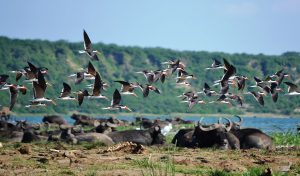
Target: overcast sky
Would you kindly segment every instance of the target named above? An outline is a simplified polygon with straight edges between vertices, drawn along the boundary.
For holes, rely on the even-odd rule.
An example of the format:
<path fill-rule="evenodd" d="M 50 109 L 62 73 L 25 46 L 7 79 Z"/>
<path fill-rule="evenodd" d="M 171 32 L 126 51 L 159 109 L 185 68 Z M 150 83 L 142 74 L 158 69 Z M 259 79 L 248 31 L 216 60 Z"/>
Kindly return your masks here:
<path fill-rule="evenodd" d="M 0 35 L 13 38 L 28 39 L 45 39 L 53 41 L 62 39 L 73 42 L 83 41 L 82 31 L 85 29 L 94 43 L 101 42 L 108 44 L 112 43 L 124 46 L 159 47 L 169 48 L 177 50 L 218 51 L 230 53 L 245 53 L 256 54 L 260 53 L 277 55 L 287 51 L 300 51 L 300 0 L 231 0 L 221 1 L 211 0 L 207 1 L 193 0 L 80 0 L 0 0 Z"/>

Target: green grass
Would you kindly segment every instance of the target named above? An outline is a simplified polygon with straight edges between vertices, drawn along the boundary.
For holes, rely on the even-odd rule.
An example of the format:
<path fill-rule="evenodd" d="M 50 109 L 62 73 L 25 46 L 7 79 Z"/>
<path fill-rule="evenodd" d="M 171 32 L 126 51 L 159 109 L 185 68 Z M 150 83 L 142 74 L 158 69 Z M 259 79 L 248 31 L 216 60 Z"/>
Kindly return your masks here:
<path fill-rule="evenodd" d="M 150 154 L 149 158 L 146 158 L 138 160 L 134 160 L 133 163 L 133 164 L 139 166 L 137 167 L 142 168 L 141 173 L 142 171 L 142 175 L 152 175 L 150 176 L 162 175 L 166 176 L 170 175 L 174 176 L 175 174 L 175 166 L 173 158 L 169 155 L 168 155 L 161 160 L 163 161 L 156 162 L 151 160 L 151 156 Z"/>
<path fill-rule="evenodd" d="M 285 133 L 275 133 L 271 134 L 272 139 L 273 138 L 275 145 L 291 145 L 300 146 L 300 135 L 298 134 L 293 133 L 289 132 Z"/>

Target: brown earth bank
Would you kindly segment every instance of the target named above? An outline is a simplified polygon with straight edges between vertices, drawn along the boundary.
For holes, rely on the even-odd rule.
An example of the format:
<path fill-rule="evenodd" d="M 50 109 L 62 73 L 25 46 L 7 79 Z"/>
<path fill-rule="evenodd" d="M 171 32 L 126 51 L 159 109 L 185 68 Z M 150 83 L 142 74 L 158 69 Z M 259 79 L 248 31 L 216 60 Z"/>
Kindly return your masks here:
<path fill-rule="evenodd" d="M 147 147 L 135 145 L 128 143 L 107 147 L 89 144 L 75 145 L 69 145 L 62 143 L 36 143 L 32 144 L 8 143 L 2 143 L 3 147 L 0 150 L 0 175 L 123 175 L 131 176 L 136 175 L 212 175 L 218 171 L 231 175 L 242 175 L 250 172 L 254 169 L 259 169 L 263 171 L 263 174 L 267 175 L 268 171 L 276 175 L 295 175 L 300 174 L 300 147 L 278 147 L 273 151 L 252 149 L 250 150 L 228 150 L 206 149 L 197 149 L 177 148 L 172 145 Z"/>

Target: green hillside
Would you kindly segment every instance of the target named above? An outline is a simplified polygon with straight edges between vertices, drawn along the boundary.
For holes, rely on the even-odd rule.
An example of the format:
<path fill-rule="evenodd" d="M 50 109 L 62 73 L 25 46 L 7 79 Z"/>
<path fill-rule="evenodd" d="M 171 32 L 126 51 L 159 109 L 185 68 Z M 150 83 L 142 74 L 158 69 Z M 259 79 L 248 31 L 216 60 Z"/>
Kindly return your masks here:
<path fill-rule="evenodd" d="M 102 93 L 111 99 L 112 93 L 116 88 L 120 89 L 120 84 L 112 82 L 116 80 L 126 80 L 132 82 L 146 83 L 144 76 L 134 72 L 146 69 L 151 70 L 161 69 L 166 67 L 160 63 L 173 59 L 180 59 L 187 65 L 186 71 L 195 75 L 197 79 L 192 80 L 191 83 L 195 89 L 200 91 L 205 81 L 211 86 L 213 81 L 222 78 L 223 70 L 205 70 L 212 62 L 212 58 L 225 58 L 231 63 L 236 66 L 238 75 L 247 75 L 251 81 L 247 81 L 247 86 L 254 84 L 253 77 L 255 75 L 262 78 L 283 68 L 287 72 L 291 74 L 290 81 L 298 84 L 300 81 L 300 57 L 299 53 L 293 52 L 286 52 L 279 56 L 269 56 L 261 54 L 257 55 L 243 54 L 230 54 L 218 52 L 192 51 L 178 51 L 160 48 L 121 47 L 121 46 L 98 43 L 93 45 L 94 49 L 98 49 L 104 54 L 100 55 L 100 62 L 92 62 L 95 67 L 100 73 L 105 82 L 110 83 L 110 88 Z M 54 99 L 59 96 L 62 86 L 62 82 L 68 82 L 74 91 L 84 89 L 86 84 L 93 83 L 85 80 L 79 85 L 75 85 L 73 80 L 67 76 L 74 73 L 87 66 L 89 59 L 87 55 L 78 53 L 78 50 L 82 49 L 83 43 L 70 43 L 66 41 L 61 41 L 53 42 L 38 40 L 19 40 L 0 37 L 0 74 L 10 74 L 9 82 L 15 83 L 15 75 L 8 71 L 20 69 L 26 66 L 28 60 L 39 67 L 43 66 L 49 68 L 49 73 L 45 78 L 53 85 L 47 88 L 46 97 Z M 187 113 L 187 105 L 181 103 L 177 96 L 185 91 L 185 89 L 175 87 L 175 73 L 172 77 L 168 77 L 165 83 L 158 82 L 154 85 L 163 91 L 161 95 L 151 92 L 148 98 L 143 98 L 140 89 L 136 90 L 138 97 L 128 96 L 122 96 L 123 100 L 123 104 L 128 105 L 134 112 L 139 113 L 167 114 L 172 113 Z M 251 95 L 243 95 L 245 104 L 242 108 L 236 105 L 230 108 L 226 105 L 210 104 L 195 106 L 190 113 L 212 114 L 213 113 L 224 113 L 228 114 L 249 112 L 258 113 L 297 114 L 300 103 L 300 96 L 285 96 L 281 94 L 277 103 L 273 103 L 270 96 L 265 98 L 265 106 L 263 107 L 258 104 Z M 75 111 L 89 113 L 112 113 L 100 108 L 110 105 L 110 101 L 102 100 L 91 100 L 85 101 L 80 108 L 76 102 L 67 102 L 57 101 L 57 106 L 50 105 L 45 108 L 40 108 L 28 109 L 23 106 L 29 103 L 32 96 L 31 85 L 23 82 L 23 77 L 18 84 L 26 84 L 30 91 L 25 95 L 19 95 L 18 101 L 13 110 L 16 113 L 71 113 Z M 0 91 L 0 104 L 4 106 L 9 106 L 9 95 L 8 91 Z M 203 98 L 208 102 L 217 98 L 207 98 Z M 286 85 L 282 84 L 281 86 L 286 92 L 287 88 Z M 230 88 L 236 93 L 238 93 L 234 88 Z M 212 88 L 219 91 L 219 87 Z"/>

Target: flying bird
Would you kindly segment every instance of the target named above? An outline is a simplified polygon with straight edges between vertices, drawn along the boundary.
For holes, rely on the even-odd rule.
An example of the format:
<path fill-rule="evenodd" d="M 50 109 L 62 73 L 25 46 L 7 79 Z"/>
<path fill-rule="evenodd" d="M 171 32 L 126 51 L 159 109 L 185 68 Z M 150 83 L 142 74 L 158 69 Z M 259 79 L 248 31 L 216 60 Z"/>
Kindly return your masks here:
<path fill-rule="evenodd" d="M 93 50 L 92 45 L 92 43 L 88 35 L 85 30 L 83 30 L 84 44 L 84 50 L 80 50 L 79 53 L 85 53 L 93 60 L 99 61 L 99 59 L 97 55 L 97 53 L 99 54 L 100 52 L 96 50 Z"/>
<path fill-rule="evenodd" d="M 263 97 L 264 93 L 260 92 L 256 92 L 252 91 L 253 92 L 250 92 L 258 103 L 263 106 L 264 106 L 264 101 Z"/>
<path fill-rule="evenodd" d="M 210 70 L 213 69 L 220 69 L 225 67 L 221 64 L 221 62 L 216 59 L 213 59 L 213 62 L 211 66 L 204 69 Z"/>
<path fill-rule="evenodd" d="M 128 95 L 132 95 L 137 97 L 136 93 L 134 91 L 135 87 L 136 88 L 140 86 L 137 84 L 132 83 L 124 81 L 115 81 L 113 82 L 117 82 L 121 84 L 122 85 L 121 88 L 121 94 Z"/>
<path fill-rule="evenodd" d="M 63 88 L 61 92 L 60 97 L 57 98 L 60 100 L 76 100 L 76 98 L 71 96 L 70 97 L 71 92 L 71 88 L 70 85 L 66 84 L 68 83 L 63 82 Z"/>
<path fill-rule="evenodd" d="M 103 108 L 101 109 L 114 110 L 120 110 L 124 109 L 129 111 L 133 111 L 131 109 L 124 105 L 122 105 L 120 104 L 122 97 L 121 99 L 121 95 L 117 89 L 116 88 L 113 94 L 113 97 L 111 103 L 112 104 L 108 107 Z"/>
<path fill-rule="evenodd" d="M 27 91 L 27 88 L 25 86 L 21 86 L 13 84 L 11 85 L 9 85 L 10 99 L 10 105 L 9 109 L 12 110 L 17 100 L 18 95 L 19 91 L 22 92 L 23 95 L 25 95 Z"/>
<path fill-rule="evenodd" d="M 101 93 L 103 89 L 103 83 L 99 73 L 97 71 L 96 74 L 94 83 L 92 96 L 91 94 L 90 96 L 88 93 L 87 98 L 98 99 L 104 99 L 108 100 L 108 98 L 107 97 L 102 95 Z"/>
<path fill-rule="evenodd" d="M 284 82 L 288 87 L 288 93 L 285 95 L 300 95 L 300 90 L 298 86 L 290 82 Z"/>
<path fill-rule="evenodd" d="M 45 98 L 44 96 L 47 86 L 47 84 L 42 73 L 40 72 L 42 71 L 38 71 L 38 76 L 37 81 L 34 81 L 32 82 L 33 86 L 33 100 L 30 101 L 35 102 L 49 102 L 55 105 L 57 104 L 53 101 L 53 100 L 49 98 Z"/>
<path fill-rule="evenodd" d="M 150 90 L 156 92 L 154 93 L 160 94 L 161 92 L 159 89 L 153 86 L 148 84 L 142 85 L 139 84 L 139 86 L 141 89 L 143 93 L 143 97 L 147 97 L 149 94 L 149 92 Z"/>

